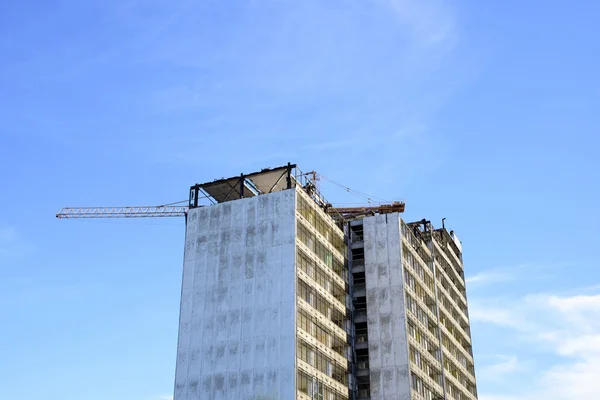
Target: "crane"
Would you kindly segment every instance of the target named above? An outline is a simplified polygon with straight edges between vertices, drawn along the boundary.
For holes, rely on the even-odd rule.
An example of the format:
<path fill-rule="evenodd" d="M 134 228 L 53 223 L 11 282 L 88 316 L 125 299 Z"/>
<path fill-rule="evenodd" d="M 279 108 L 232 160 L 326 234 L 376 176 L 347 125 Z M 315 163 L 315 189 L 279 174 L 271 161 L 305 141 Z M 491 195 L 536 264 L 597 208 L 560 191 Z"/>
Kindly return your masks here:
<path fill-rule="evenodd" d="M 60 219 L 103 218 L 137 218 L 160 217 L 186 217 L 189 208 L 186 206 L 126 206 L 122 207 L 67 207 L 63 208 L 56 213 L 56 217 Z M 331 215 L 340 215 L 344 218 L 349 218 L 376 213 L 381 214 L 396 212 L 403 212 L 405 205 L 401 202 L 395 202 L 391 204 L 382 204 L 377 206 L 361 207 L 351 207 L 337 208 L 330 205 L 324 211 Z"/>
<path fill-rule="evenodd" d="M 188 206 L 135 206 L 133 207 L 71 207 L 63 208 L 57 212 L 56 217 L 60 219 L 73 218 L 130 218 L 153 217 L 183 217 L 187 215 L 188 210 Z"/>
<path fill-rule="evenodd" d="M 190 208 L 203 207 L 198 201 L 201 197 L 207 199 L 213 203 L 217 203 L 256 196 L 290 188 L 299 185 L 316 201 L 324 211 L 338 221 L 356 218 L 364 215 L 381 214 L 396 212 L 404 212 L 405 203 L 396 201 L 390 204 L 379 204 L 373 205 L 370 198 L 364 194 L 354 191 L 328 179 L 313 171 L 305 174 L 300 171 L 295 164 L 289 163 L 285 166 L 274 168 L 266 168 L 258 172 L 247 174 L 242 174 L 238 177 L 224 178 L 201 184 L 197 184 L 191 187 L 189 201 L 183 201 L 155 206 L 88 207 L 71 207 L 63 208 L 57 212 L 56 217 L 60 219 L 95 218 L 137 218 L 160 217 L 186 217 Z M 369 206 L 355 207 L 334 207 L 319 194 L 316 184 L 321 178 L 325 178 L 332 183 L 342 187 L 346 190 L 362 197 L 369 202 Z M 187 202 L 189 205 L 180 205 Z"/>

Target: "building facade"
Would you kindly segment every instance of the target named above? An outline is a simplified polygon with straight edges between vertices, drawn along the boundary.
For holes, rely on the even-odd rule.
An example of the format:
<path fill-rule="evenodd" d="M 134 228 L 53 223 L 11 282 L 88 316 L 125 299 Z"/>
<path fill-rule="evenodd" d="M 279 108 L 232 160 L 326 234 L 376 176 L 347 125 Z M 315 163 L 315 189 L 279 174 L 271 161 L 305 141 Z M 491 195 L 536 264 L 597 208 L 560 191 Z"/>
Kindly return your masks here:
<path fill-rule="evenodd" d="M 437 399 L 476 400 L 477 396 L 460 242 L 443 228 L 435 230 L 427 220 L 406 224 L 397 213 L 372 216 L 349 222 L 351 287 L 353 310 L 356 392 L 356 399 L 386 400 L 391 399 Z"/>
<path fill-rule="evenodd" d="M 350 220 L 334 218 L 325 210 L 327 204 L 307 177 L 294 166 L 283 167 L 192 186 L 187 219 L 174 400 L 221 399 L 303 400 L 390 399 L 476 399 L 476 394 L 461 256 L 457 243 L 445 230 L 433 230 L 428 222 L 405 224 L 397 213 L 377 215 Z M 215 204 L 200 206 L 198 200 L 203 195 Z"/>

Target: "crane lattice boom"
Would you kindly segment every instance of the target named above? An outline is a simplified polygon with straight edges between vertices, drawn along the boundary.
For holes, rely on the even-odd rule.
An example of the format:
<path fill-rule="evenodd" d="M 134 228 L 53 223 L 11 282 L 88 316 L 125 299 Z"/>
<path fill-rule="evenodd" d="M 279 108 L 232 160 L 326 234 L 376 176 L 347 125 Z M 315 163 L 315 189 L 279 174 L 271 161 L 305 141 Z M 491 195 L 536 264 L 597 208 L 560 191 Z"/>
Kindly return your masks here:
<path fill-rule="evenodd" d="M 133 207 L 81 207 L 77 208 L 73 207 L 65 208 L 61 209 L 56 215 L 57 218 L 133 218 L 156 217 L 183 217 L 187 215 L 188 210 L 188 206 L 137 206 Z M 338 208 L 329 206 L 324 210 L 330 214 L 339 214 L 345 216 L 353 216 L 371 213 L 379 213 L 383 214 L 391 212 L 404 212 L 404 203 L 398 202 L 391 204 L 384 204 L 376 206 L 366 207 L 357 207 L 353 208 L 343 207 Z"/>
<path fill-rule="evenodd" d="M 385 214 L 389 213 L 398 212 L 402 213 L 405 209 L 405 202 L 394 202 L 391 204 L 382 204 L 374 206 L 354 207 L 329 207 L 324 210 L 330 214 L 339 214 L 343 216 L 352 216 L 365 215 L 370 213 Z"/>
<path fill-rule="evenodd" d="M 130 218 L 153 217 L 182 217 L 186 215 L 188 210 L 187 206 L 140 206 L 136 207 L 92 207 L 70 208 L 62 208 L 56 215 L 57 218 Z"/>

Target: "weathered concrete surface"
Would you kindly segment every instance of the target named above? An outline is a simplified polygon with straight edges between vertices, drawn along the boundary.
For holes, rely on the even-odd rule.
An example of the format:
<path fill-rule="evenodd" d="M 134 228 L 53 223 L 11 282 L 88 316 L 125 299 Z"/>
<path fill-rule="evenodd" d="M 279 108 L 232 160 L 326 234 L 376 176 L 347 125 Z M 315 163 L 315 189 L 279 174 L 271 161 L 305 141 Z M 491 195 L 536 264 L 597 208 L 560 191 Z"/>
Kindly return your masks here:
<path fill-rule="evenodd" d="M 293 400 L 295 396 L 295 190 L 284 191 L 190 210 L 187 221 L 174 400 L 266 399 Z"/>
<path fill-rule="evenodd" d="M 400 218 L 398 213 L 368 217 L 363 220 L 365 250 L 365 275 L 367 294 L 367 313 L 371 391 L 371 400 L 410 400 L 410 384 L 404 298 L 400 227 Z"/>

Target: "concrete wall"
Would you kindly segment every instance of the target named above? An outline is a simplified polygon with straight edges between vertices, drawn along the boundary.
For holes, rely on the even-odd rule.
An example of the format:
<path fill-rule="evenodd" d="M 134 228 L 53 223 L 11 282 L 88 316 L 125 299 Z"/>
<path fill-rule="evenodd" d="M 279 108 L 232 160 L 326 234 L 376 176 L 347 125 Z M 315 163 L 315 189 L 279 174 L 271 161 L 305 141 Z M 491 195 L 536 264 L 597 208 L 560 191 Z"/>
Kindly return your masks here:
<path fill-rule="evenodd" d="M 373 400 L 410 400 L 410 385 L 407 340 L 401 255 L 400 217 L 398 213 L 392 214 L 372 216 L 364 219 L 365 276 L 367 293 L 367 311 L 371 398 Z"/>
<path fill-rule="evenodd" d="M 295 396 L 295 190 L 287 190 L 248 199 L 243 199 L 190 210 L 187 221 L 174 400 L 251 399 L 292 400 Z"/>

